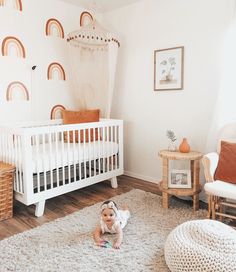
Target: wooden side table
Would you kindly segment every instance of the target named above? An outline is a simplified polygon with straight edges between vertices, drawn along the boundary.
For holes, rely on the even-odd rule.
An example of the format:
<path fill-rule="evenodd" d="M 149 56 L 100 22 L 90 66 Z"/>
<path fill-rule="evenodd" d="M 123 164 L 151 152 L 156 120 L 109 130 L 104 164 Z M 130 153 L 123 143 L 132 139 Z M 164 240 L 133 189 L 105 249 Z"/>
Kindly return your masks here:
<path fill-rule="evenodd" d="M 199 194 L 201 191 L 201 186 L 199 182 L 200 162 L 201 157 L 202 158 L 203 154 L 199 152 L 194 151 L 188 152 L 190 153 L 173 152 L 166 150 L 161 150 L 158 154 L 162 159 L 163 166 L 162 171 L 163 171 L 162 176 L 162 180 L 160 183 L 159 187 L 162 192 L 162 204 L 164 208 L 168 208 L 169 204 L 169 196 L 173 195 L 178 196 L 193 196 L 193 207 L 194 211 L 199 210 Z M 168 188 L 169 168 L 169 160 L 185 160 L 190 161 L 191 181 L 191 188 L 187 189 L 187 188 Z"/>

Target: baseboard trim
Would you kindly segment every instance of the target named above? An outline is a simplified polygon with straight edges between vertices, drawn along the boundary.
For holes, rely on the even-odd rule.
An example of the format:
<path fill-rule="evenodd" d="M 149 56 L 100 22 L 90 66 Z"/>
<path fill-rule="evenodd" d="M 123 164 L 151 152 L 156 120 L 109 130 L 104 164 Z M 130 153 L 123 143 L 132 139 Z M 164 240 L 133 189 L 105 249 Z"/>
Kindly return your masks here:
<path fill-rule="evenodd" d="M 124 175 L 125 175 L 135 178 L 150 182 L 157 184 L 159 183 L 159 180 L 155 177 L 146 176 L 139 174 L 129 171 L 124 171 Z"/>

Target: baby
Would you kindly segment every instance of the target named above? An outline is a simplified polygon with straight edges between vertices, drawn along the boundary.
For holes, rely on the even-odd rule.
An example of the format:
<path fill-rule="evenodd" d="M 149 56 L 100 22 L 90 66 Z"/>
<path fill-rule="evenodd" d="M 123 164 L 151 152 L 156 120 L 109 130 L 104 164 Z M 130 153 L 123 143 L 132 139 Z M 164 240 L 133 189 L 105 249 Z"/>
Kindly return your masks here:
<path fill-rule="evenodd" d="M 113 248 L 118 249 L 119 249 L 122 242 L 123 237 L 123 233 L 122 229 L 125 227 L 130 216 L 130 213 L 127 207 L 125 207 L 121 210 L 118 210 L 117 205 L 112 201 L 108 200 L 103 203 L 100 210 L 101 212 L 101 216 L 100 223 L 96 228 L 93 234 L 94 240 L 95 241 L 97 245 L 101 245 L 105 242 L 101 237 L 102 234 L 106 233 L 117 234 L 117 237 L 113 244 Z"/>

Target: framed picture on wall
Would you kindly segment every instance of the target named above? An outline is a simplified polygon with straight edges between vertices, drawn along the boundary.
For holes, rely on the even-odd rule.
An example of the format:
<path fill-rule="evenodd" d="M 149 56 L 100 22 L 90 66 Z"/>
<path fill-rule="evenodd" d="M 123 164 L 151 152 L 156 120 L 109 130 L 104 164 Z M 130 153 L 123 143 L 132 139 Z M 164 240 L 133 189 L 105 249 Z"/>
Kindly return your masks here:
<path fill-rule="evenodd" d="M 179 170 L 171 169 L 169 172 L 168 187 L 171 188 L 191 188 L 191 174 L 190 170 Z"/>
<path fill-rule="evenodd" d="M 154 91 L 177 90 L 183 90 L 183 83 L 184 61 L 184 47 L 178 47 L 156 50 L 154 52 Z"/>

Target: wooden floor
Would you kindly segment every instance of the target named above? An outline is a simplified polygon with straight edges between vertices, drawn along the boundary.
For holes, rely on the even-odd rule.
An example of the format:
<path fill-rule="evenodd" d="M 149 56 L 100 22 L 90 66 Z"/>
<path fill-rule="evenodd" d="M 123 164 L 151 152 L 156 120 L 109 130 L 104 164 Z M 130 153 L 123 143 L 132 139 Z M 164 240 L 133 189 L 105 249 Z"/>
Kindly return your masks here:
<path fill-rule="evenodd" d="M 14 214 L 13 218 L 6 220 L 0 222 L 0 240 L 13 235 L 46 223 L 74 212 L 83 209 L 83 208 L 97 203 L 108 199 L 111 197 L 127 192 L 135 188 L 151 192 L 156 194 L 160 194 L 160 192 L 157 185 L 152 183 L 140 180 L 123 175 L 118 178 L 118 188 L 116 189 L 111 188 L 110 182 L 106 181 L 60 196 L 47 200 L 45 210 L 44 216 L 38 218 L 34 216 L 35 207 L 34 205 L 26 206 L 15 200 L 14 207 Z"/>

